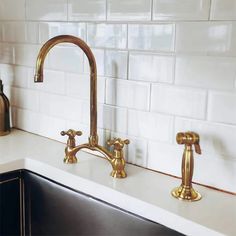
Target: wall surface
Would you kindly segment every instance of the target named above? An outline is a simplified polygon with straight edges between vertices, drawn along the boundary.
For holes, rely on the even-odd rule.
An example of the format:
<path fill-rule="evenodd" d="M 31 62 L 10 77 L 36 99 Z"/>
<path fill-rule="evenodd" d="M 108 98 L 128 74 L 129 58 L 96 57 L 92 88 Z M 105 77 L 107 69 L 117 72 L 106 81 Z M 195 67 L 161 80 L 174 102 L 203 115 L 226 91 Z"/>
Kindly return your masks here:
<path fill-rule="evenodd" d="M 45 66 L 45 80 L 43 84 L 33 84 L 33 74 L 37 54 L 42 44 L 51 37 L 61 34 L 70 34 L 84 39 L 94 52 L 98 68 L 98 122 L 100 143 L 104 143 L 107 138 L 117 136 L 131 139 L 127 158 L 129 162 L 173 175 L 181 176 L 181 162 L 183 147 L 176 144 L 175 138 L 176 132 L 192 130 L 199 133 L 201 138 L 202 156 L 195 154 L 195 164 L 194 181 L 236 193 L 236 21 L 236 1 L 230 0 L 83 0 L 0 0 L 0 72 L 12 105 L 13 125 L 24 130 L 65 142 L 65 137 L 61 137 L 59 131 L 71 128 L 82 130 L 85 134 L 77 140 L 86 143 L 89 132 L 89 69 L 87 59 L 80 49 L 70 44 L 63 44 L 53 48 L 47 58 Z"/>

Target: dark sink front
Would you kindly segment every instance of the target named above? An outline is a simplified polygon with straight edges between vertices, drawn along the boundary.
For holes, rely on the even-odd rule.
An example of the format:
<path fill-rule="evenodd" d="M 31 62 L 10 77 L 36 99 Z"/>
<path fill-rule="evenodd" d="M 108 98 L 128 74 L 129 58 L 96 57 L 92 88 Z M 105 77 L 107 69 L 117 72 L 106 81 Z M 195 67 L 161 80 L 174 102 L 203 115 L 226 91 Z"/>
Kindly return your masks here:
<path fill-rule="evenodd" d="M 124 211 L 108 204 L 76 191 L 69 189 L 54 182 L 37 175 L 30 172 L 24 172 L 25 198 L 25 209 L 26 235 L 61 235 L 65 236 L 69 235 L 106 236 L 126 236 L 140 235 L 144 236 L 159 235 L 163 236 L 172 235 L 183 235 L 177 232 L 158 224 Z"/>

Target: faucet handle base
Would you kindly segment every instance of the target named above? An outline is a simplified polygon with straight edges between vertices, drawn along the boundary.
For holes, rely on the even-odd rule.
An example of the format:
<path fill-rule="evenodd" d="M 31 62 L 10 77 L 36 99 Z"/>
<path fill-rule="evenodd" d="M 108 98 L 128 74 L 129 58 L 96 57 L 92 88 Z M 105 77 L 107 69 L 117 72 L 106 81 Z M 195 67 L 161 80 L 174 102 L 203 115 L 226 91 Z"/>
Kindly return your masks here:
<path fill-rule="evenodd" d="M 127 176 L 126 172 L 123 170 L 113 170 L 110 175 L 115 178 L 126 178 Z"/>
<path fill-rule="evenodd" d="M 199 193 L 192 188 L 193 187 L 187 186 L 182 185 L 178 187 L 173 189 L 171 193 L 173 197 L 174 197 L 180 200 L 191 201 L 197 201 L 201 199 L 202 198 L 200 193 Z"/>
<path fill-rule="evenodd" d="M 73 164 L 78 162 L 77 158 L 75 157 L 77 156 L 65 156 L 64 161 L 63 159 L 64 163 L 69 164 Z"/>

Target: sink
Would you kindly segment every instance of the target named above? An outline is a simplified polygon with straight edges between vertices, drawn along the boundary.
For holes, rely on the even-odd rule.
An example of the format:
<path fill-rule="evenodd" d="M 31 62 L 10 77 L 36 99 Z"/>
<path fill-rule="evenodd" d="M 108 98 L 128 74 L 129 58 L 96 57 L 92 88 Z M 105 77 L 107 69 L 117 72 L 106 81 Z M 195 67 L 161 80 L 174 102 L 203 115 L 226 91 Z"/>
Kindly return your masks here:
<path fill-rule="evenodd" d="M 140 235 L 144 236 L 159 235 L 164 236 L 183 235 L 166 227 L 138 216 L 80 192 L 68 188 L 36 174 L 25 170 L 23 174 L 24 181 L 25 211 L 25 225 L 26 235 L 65 235 L 110 236 L 125 236 Z"/>

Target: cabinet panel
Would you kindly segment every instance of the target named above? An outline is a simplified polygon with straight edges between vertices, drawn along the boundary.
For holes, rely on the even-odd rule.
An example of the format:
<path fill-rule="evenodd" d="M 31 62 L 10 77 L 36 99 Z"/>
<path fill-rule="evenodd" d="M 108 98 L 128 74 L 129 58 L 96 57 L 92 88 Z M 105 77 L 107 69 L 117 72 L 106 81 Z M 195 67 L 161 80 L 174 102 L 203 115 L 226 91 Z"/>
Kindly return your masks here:
<path fill-rule="evenodd" d="M 21 225 L 22 221 L 21 214 L 21 208 L 22 204 L 21 199 L 21 185 L 20 172 L 10 172 L 12 173 L 2 174 L 0 176 L 0 236 L 17 235 L 17 236 L 21 235 Z"/>

